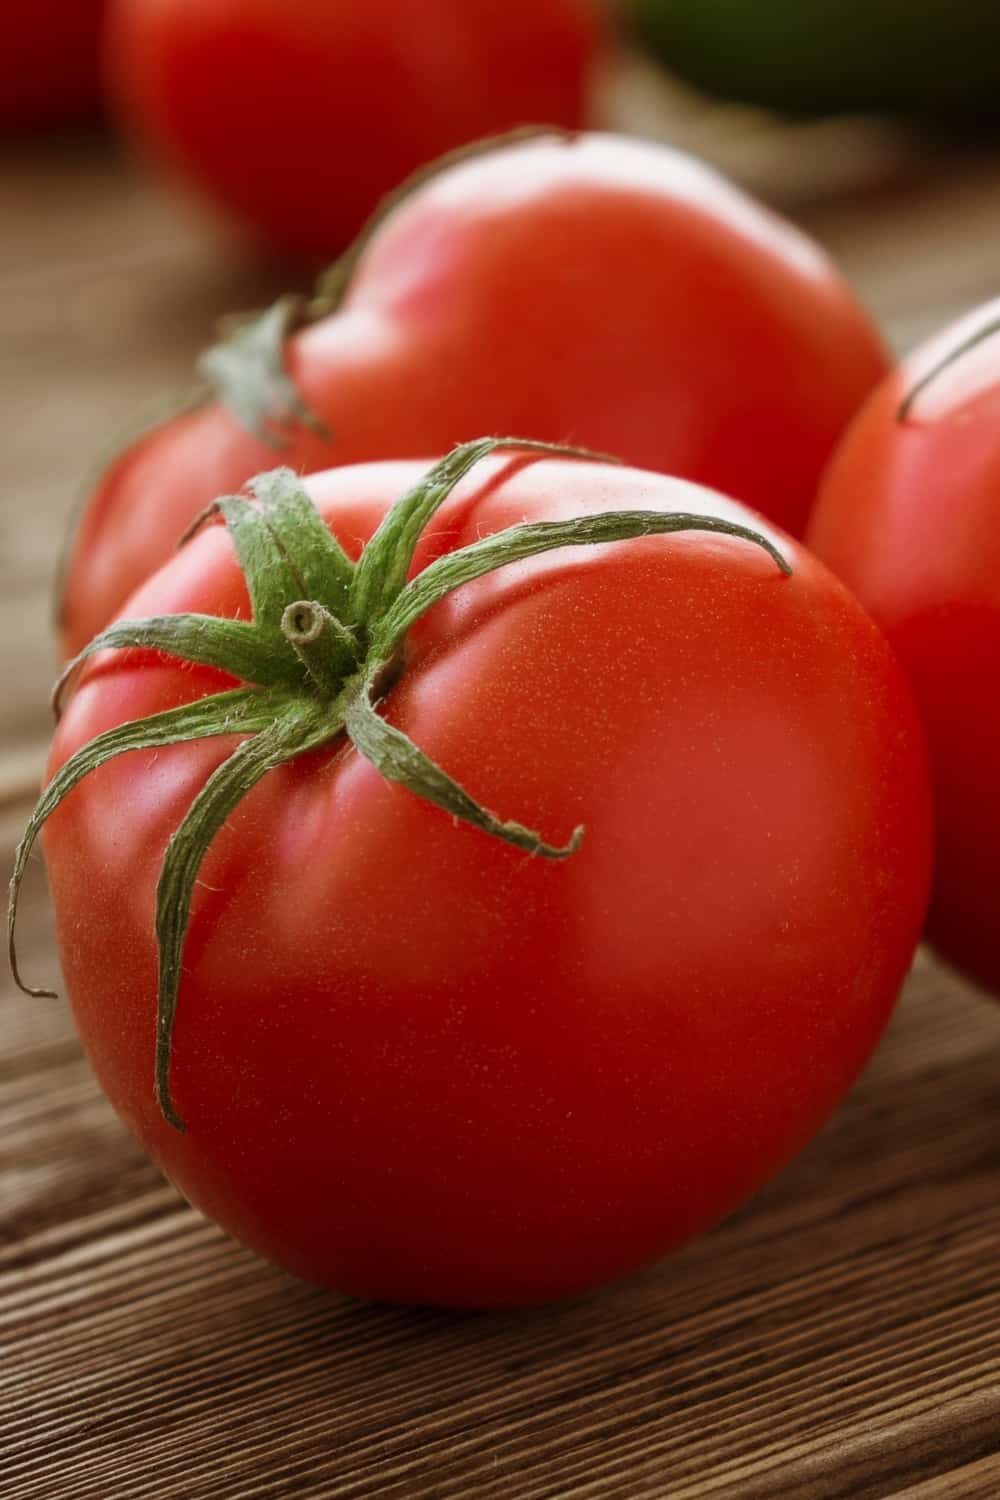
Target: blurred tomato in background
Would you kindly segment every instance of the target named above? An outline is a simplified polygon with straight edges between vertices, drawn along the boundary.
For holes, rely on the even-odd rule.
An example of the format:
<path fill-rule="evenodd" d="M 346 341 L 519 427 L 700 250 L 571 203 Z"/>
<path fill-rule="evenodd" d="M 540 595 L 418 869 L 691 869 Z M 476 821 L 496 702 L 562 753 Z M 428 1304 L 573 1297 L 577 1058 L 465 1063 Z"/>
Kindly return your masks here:
<path fill-rule="evenodd" d="M 574 129 L 585 123 L 592 72 L 602 49 L 602 25 L 590 0 L 323 0 L 111 0 L 107 43 L 107 84 L 123 126 L 185 178 L 280 251 L 318 262 L 346 246 L 381 199 L 421 164 L 481 137 L 540 122 Z"/>
<path fill-rule="evenodd" d="M 934 116 L 1000 113 L 1000 4 L 995 0 L 752 0 L 626 0 L 638 36 L 675 72 L 710 92 L 752 104 L 798 112 L 899 111 Z"/>
<path fill-rule="evenodd" d="M 99 63 L 101 27 L 107 0 L 3 0 L 0 48 L 0 133 L 7 134 L 82 124 L 96 119 L 101 113 Z"/>

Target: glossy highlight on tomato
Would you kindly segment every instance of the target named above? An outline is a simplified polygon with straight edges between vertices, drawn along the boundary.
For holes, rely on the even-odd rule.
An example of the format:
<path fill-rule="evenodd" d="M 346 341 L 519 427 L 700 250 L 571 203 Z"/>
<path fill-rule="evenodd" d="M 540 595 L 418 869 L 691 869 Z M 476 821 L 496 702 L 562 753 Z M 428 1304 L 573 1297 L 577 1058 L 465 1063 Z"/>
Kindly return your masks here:
<path fill-rule="evenodd" d="M 309 323 L 276 348 L 277 368 L 233 344 L 222 355 L 227 389 L 243 415 L 216 400 L 141 436 L 105 473 L 82 518 L 63 579 L 62 648 L 71 656 L 113 616 L 129 593 L 171 554 L 188 523 L 218 494 L 238 491 L 250 476 L 280 461 L 303 472 L 372 459 L 425 457 L 486 433 L 511 432 L 611 453 L 637 466 L 673 473 L 731 493 L 797 535 L 803 527 L 824 464 L 847 421 L 888 367 L 873 327 L 827 258 L 814 244 L 702 164 L 663 147 L 610 135 L 522 140 L 446 168 L 409 194 L 374 231 L 339 288 L 321 295 Z M 282 364 L 292 385 L 281 391 Z"/>
<path fill-rule="evenodd" d="M 120 755 L 85 777 L 50 817 L 44 838 L 66 984 L 87 1053 L 117 1111 L 189 1200 L 250 1246 L 297 1273 L 358 1296 L 460 1306 L 507 1306 L 573 1294 L 667 1252 L 733 1210 L 810 1139 L 857 1075 L 886 1023 L 923 921 L 931 859 L 926 755 L 910 692 L 888 645 L 844 587 L 796 542 L 764 527 L 792 572 L 751 539 L 701 530 L 550 551 L 502 567 L 443 596 L 409 630 L 374 717 L 405 735 L 498 817 L 529 823 L 567 857 L 527 855 L 386 779 L 343 734 L 268 771 L 222 822 L 197 877 L 178 993 L 170 1082 L 183 1133 L 166 1120 L 153 1087 L 157 1026 L 156 888 L 167 845 L 207 779 L 242 742 L 230 735 Z M 708 491 L 655 474 L 562 458 L 487 457 L 442 505 L 416 546 L 411 579 L 506 529 L 630 511 L 761 530 L 756 516 Z M 102 731 L 232 688 L 233 677 L 145 650 L 104 651 L 83 664 L 57 730 L 48 775 Z M 182 611 L 248 621 L 252 605 L 226 529 L 208 525 L 129 600 L 128 615 L 145 619 Z M 424 466 L 385 463 L 338 469 L 307 481 L 309 493 L 352 560 Z"/>
<path fill-rule="evenodd" d="M 1000 302 L 999 298 L 970 313 L 921 347 L 880 387 L 849 430 L 823 482 L 809 535 L 810 546 L 847 582 L 890 639 L 908 673 L 926 729 L 933 769 L 937 850 L 928 934 L 942 955 L 990 989 L 1000 992 L 1000 804 L 997 794 L 997 747 L 1000 742 L 1000 391 Z"/>

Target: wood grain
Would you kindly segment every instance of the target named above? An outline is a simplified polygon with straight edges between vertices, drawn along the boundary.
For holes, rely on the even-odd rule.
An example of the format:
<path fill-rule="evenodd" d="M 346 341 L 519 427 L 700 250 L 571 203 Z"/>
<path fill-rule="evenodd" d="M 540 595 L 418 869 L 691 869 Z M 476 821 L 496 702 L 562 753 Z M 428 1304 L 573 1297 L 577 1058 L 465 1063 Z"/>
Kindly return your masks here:
<path fill-rule="evenodd" d="M 182 1203 L 117 1123 L 94 1084 L 62 1003 L 31 1002 L 3 987 L 0 1083 L 0 1491 L 5 1500 L 236 1500 L 252 1497 L 459 1497 L 795 1500 L 994 1500 L 1000 1479 L 1000 1010 L 921 955 L 892 1028 L 866 1075 L 827 1129 L 785 1174 L 729 1223 L 668 1261 L 600 1293 L 544 1311 L 484 1318 L 369 1306 L 323 1295 L 257 1262 Z M 100 142 L 8 150 L 0 159 L 0 351 L 6 480 L 0 516 L 0 846 L 11 848 L 41 766 L 50 657 L 46 598 L 54 554 L 84 470 L 137 406 L 183 379 L 216 314 L 266 299 L 278 280 L 128 169 Z M 697 148 L 797 217 L 833 250 L 901 348 L 967 305 L 995 293 L 1000 222 L 1000 146 L 930 144 L 891 127 L 860 122 L 791 126 L 742 111 L 713 110 L 631 66 L 617 77 L 612 106 L 625 124 Z M 46 982 L 57 972 L 42 871 L 34 864 L 25 899 L 20 943 L 25 972 Z"/>

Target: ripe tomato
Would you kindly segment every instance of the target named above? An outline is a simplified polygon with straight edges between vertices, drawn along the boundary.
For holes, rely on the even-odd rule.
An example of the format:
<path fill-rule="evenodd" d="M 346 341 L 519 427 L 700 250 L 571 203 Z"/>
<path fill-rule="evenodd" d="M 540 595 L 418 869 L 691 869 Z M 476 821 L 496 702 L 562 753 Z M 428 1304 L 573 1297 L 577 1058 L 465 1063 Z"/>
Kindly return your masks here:
<path fill-rule="evenodd" d="M 917 352 L 881 386 L 851 428 L 824 481 L 809 538 L 815 549 L 846 581 L 889 636 L 910 677 L 923 717 L 931 753 L 937 821 L 937 857 L 928 933 L 943 955 L 990 988 L 1000 991 L 1000 801 L 997 796 L 996 746 L 1000 741 L 1000 381 L 1000 302 L 999 298 L 953 325 Z"/>
<path fill-rule="evenodd" d="M 659 146 L 593 134 L 510 145 L 443 171 L 399 204 L 365 246 L 336 307 L 277 348 L 302 403 L 317 416 L 328 436 L 297 420 L 266 356 L 280 319 L 263 320 L 216 358 L 214 369 L 245 420 L 217 402 L 171 420 L 131 446 L 105 474 L 82 520 L 66 574 L 62 622 L 64 650 L 72 655 L 114 614 L 132 589 L 169 555 L 186 526 L 204 505 L 275 462 L 275 449 L 248 430 L 245 421 L 269 428 L 284 461 L 303 472 L 380 457 L 418 457 L 489 432 L 512 432 L 609 451 L 639 466 L 672 472 L 735 494 L 797 534 L 804 525 L 821 469 L 848 418 L 886 368 L 885 355 L 867 319 L 824 255 L 806 239 L 697 162 Z"/>
<path fill-rule="evenodd" d="M 11 3 L 3 8 L 3 40 L 0 46 L 0 134 L 75 125 L 96 119 L 100 110 L 99 65 L 99 41 L 107 0 L 32 0 L 29 4 Z"/>
<path fill-rule="evenodd" d="M 115 1108 L 183 1192 L 234 1235 L 295 1272 L 358 1295 L 456 1305 L 521 1304 L 572 1293 L 659 1255 L 727 1214 L 806 1143 L 854 1079 L 886 1022 L 921 928 L 930 874 L 930 819 L 925 752 L 909 690 L 885 640 L 841 584 L 795 542 L 776 536 L 793 569 L 785 578 L 760 545 L 718 534 L 648 535 L 679 509 L 692 524 L 758 526 L 750 511 L 684 482 L 604 464 L 490 460 L 460 486 L 423 532 L 410 572 L 415 590 L 468 556 L 543 521 L 595 527 L 598 512 L 623 511 L 640 539 L 550 551 L 465 583 L 414 623 L 369 729 L 408 738 L 499 816 L 525 818 L 559 846 L 582 824 L 582 844 L 560 861 L 526 855 L 384 777 L 326 717 L 315 747 L 271 769 L 233 806 L 213 806 L 215 836 L 197 878 L 185 948 L 168 961 L 180 984 L 171 1052 L 161 1076 L 187 1133 L 166 1123 L 153 1091 L 157 1014 L 156 890 L 172 892 L 182 823 L 197 792 L 235 750 L 236 709 L 228 707 L 210 739 L 123 754 L 85 776 L 49 820 L 45 845 L 66 980 L 84 1045 Z M 103 651 L 86 665 L 55 736 L 50 776 L 98 734 L 232 687 L 233 676 L 205 666 L 206 614 L 247 621 L 252 606 L 226 531 L 204 529 L 129 602 L 132 616 L 199 611 L 191 649 L 203 664 L 181 666 L 150 650 Z M 307 486 L 352 558 L 421 466 L 386 463 L 333 470 Z M 261 689 L 252 712 L 278 715 Z M 287 620 L 280 591 L 268 618 Z"/>
<path fill-rule="evenodd" d="M 602 37 L 594 0 L 372 0 L 231 0 L 224 4 L 193 0 L 110 0 L 106 74 L 123 122 L 185 178 L 277 249 L 320 262 L 345 248 L 383 196 L 428 160 L 480 138 L 528 123 L 582 127 Z"/>

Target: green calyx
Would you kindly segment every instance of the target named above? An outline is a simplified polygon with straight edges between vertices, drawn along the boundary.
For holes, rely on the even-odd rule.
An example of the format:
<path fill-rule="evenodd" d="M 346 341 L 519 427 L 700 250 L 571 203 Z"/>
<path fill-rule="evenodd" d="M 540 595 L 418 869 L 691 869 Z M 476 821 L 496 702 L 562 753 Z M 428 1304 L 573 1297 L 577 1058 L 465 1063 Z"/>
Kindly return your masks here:
<path fill-rule="evenodd" d="M 240 684 L 154 716 L 120 725 L 84 745 L 61 767 L 40 797 L 15 856 L 8 913 L 8 952 L 15 981 L 31 995 L 18 972 L 14 939 L 18 894 L 29 855 L 46 820 L 87 774 L 119 754 L 211 737 L 239 735 L 240 743 L 207 780 L 167 844 L 157 888 L 155 924 L 159 963 L 155 1082 L 157 1100 L 168 1123 L 184 1130 L 170 1091 L 172 1039 L 193 892 L 202 862 L 217 833 L 245 796 L 270 770 L 343 736 L 383 775 L 457 819 L 532 855 L 560 861 L 577 851 L 584 831 L 577 827 L 561 845 L 486 809 L 378 711 L 378 698 L 399 668 L 402 644 L 412 624 L 453 590 L 511 562 L 561 547 L 596 544 L 693 529 L 738 537 L 764 549 L 785 575 L 791 568 L 770 540 L 752 529 L 711 516 L 649 511 L 622 511 L 517 525 L 440 557 L 408 581 L 416 546 L 425 527 L 462 478 L 485 456 L 501 448 L 588 459 L 604 457 L 570 448 L 510 438 L 487 438 L 462 445 L 438 463 L 389 510 L 356 565 L 351 562 L 316 510 L 295 474 L 284 468 L 259 476 L 248 485 L 252 497 L 225 497 L 213 507 L 227 527 L 250 593 L 252 621 L 191 614 L 118 621 L 97 636 L 65 670 L 53 693 L 56 713 L 86 658 L 108 649 L 148 649 L 223 672 Z"/>
<path fill-rule="evenodd" d="M 221 338 L 200 355 L 195 368 L 210 394 L 226 406 L 241 424 L 257 438 L 277 450 L 286 445 L 294 427 L 302 423 L 327 441 L 331 435 L 323 422 L 305 403 L 286 367 L 285 350 L 288 337 L 311 320 L 309 303 L 302 296 L 284 295 L 263 312 L 227 319 L 220 328 Z"/>

